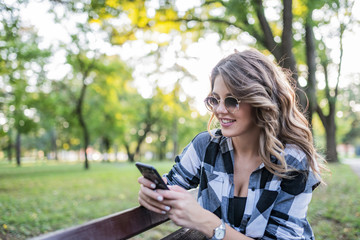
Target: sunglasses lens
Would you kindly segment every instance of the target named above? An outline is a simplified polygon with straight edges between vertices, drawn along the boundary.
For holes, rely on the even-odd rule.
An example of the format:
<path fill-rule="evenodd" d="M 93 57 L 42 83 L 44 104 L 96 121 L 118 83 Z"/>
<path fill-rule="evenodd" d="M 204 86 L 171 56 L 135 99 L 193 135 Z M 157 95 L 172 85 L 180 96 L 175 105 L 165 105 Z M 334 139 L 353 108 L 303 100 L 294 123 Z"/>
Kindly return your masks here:
<path fill-rule="evenodd" d="M 239 102 L 236 98 L 232 97 L 228 97 L 224 99 L 225 108 L 230 112 L 233 113 L 239 106 Z M 208 110 L 213 112 L 219 105 L 221 101 L 214 97 L 207 97 L 204 102 L 205 102 L 205 105 Z"/>
<path fill-rule="evenodd" d="M 212 97 L 208 97 L 207 99 L 206 97 L 205 104 L 208 110 L 213 111 L 216 106 L 217 108 L 218 104 L 218 100 L 216 98 Z"/>
<path fill-rule="evenodd" d="M 226 107 L 228 111 L 233 112 L 238 106 L 238 100 L 232 97 L 227 97 L 225 100 L 225 107 Z"/>

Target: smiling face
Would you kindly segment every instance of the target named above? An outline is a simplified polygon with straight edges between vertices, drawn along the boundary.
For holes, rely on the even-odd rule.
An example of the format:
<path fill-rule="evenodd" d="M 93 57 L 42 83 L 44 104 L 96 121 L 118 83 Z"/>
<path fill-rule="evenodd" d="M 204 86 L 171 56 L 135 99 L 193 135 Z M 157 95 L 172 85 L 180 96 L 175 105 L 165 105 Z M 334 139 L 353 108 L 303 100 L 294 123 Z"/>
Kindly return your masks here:
<path fill-rule="evenodd" d="M 253 109 L 250 104 L 242 102 L 239 104 L 239 108 L 232 113 L 228 111 L 225 107 L 223 100 L 227 97 L 232 95 L 231 93 L 225 84 L 223 79 L 219 74 L 215 79 L 213 87 L 212 95 L 219 100 L 221 100 L 219 106 L 215 109 L 214 113 L 216 117 L 220 123 L 223 136 L 230 137 L 241 137 L 252 136 L 250 137 L 258 136 L 260 131 L 259 127 L 255 123 L 254 118 Z"/>

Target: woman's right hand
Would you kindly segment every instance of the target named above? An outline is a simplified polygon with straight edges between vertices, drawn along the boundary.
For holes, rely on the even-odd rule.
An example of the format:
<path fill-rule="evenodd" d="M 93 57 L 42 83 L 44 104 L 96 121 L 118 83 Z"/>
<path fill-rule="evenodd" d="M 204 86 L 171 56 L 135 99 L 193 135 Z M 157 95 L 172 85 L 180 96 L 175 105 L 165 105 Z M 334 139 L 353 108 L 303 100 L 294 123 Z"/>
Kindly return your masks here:
<path fill-rule="evenodd" d="M 142 176 L 138 178 L 138 182 L 140 183 L 140 189 L 138 198 L 139 204 L 150 210 L 160 214 L 166 214 L 170 209 L 170 207 L 163 204 L 164 197 L 155 190 L 156 185 L 154 183 L 147 179 Z M 164 177 L 163 179 L 166 183 L 167 181 Z"/>

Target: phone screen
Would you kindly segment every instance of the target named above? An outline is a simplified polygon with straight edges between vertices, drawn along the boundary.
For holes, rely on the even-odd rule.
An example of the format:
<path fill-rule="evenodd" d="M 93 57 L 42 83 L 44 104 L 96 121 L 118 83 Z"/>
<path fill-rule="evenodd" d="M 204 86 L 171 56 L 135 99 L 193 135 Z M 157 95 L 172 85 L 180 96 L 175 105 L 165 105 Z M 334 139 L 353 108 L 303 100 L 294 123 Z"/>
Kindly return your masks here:
<path fill-rule="evenodd" d="M 139 170 L 145 178 L 151 181 L 156 185 L 156 189 L 163 189 L 167 190 L 169 189 L 163 180 L 160 175 L 154 167 L 150 165 L 138 162 L 136 162 L 136 165 Z"/>

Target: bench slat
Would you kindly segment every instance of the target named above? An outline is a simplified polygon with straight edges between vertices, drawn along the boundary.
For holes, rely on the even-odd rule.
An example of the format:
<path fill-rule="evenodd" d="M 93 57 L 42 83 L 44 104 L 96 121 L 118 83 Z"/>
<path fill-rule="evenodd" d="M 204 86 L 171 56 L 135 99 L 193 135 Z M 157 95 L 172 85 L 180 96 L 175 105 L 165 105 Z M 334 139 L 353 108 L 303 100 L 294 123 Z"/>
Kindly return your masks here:
<path fill-rule="evenodd" d="M 32 240 L 64 240 L 62 239 L 73 240 L 83 239 L 86 240 L 100 240 L 104 239 L 111 240 L 127 239 L 163 223 L 169 220 L 168 216 L 160 214 L 150 211 L 143 207 L 139 206 L 128 210 L 126 210 L 91 221 L 78 226 L 72 227 L 66 229 L 48 233 L 31 239 Z M 196 198 L 197 193 L 197 189 L 188 191 Z"/>
<path fill-rule="evenodd" d="M 200 240 L 207 239 L 205 235 L 202 234 L 202 233 L 192 229 L 184 228 L 182 228 L 178 230 L 161 239 L 162 240 Z"/>
<path fill-rule="evenodd" d="M 137 207 L 132 209 L 127 210 L 94 220 L 84 224 L 66 229 L 53 232 L 33 238 L 33 240 L 55 240 L 66 239 L 70 240 L 81 239 L 93 240 L 102 239 L 116 240 L 129 238 L 156 226 L 168 220 L 167 216 L 152 212 L 142 207 Z"/>

